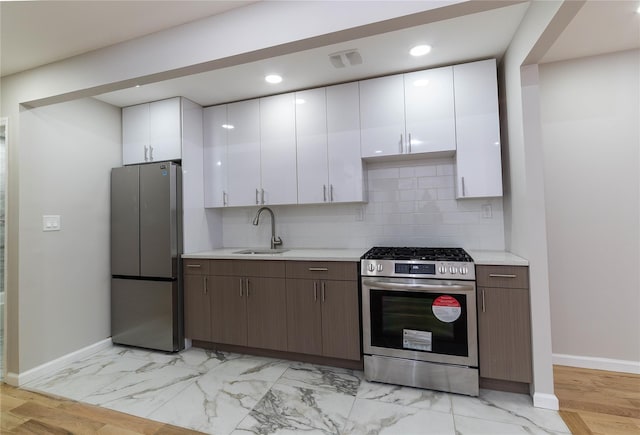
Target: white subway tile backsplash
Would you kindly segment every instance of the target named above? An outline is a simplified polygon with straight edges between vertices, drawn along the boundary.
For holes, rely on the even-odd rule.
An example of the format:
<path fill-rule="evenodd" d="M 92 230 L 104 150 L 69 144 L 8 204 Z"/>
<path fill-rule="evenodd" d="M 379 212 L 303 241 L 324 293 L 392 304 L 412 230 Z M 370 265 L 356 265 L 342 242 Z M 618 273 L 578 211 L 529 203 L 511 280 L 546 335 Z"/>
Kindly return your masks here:
<path fill-rule="evenodd" d="M 286 247 L 331 248 L 366 248 L 376 245 L 399 246 L 460 246 L 470 249 L 504 249 L 503 198 L 490 198 L 455 200 L 454 158 L 447 159 L 370 163 L 367 172 L 368 204 L 332 204 L 281 206 L 272 206 L 276 219 L 276 233 L 281 236 Z M 270 224 L 269 216 L 263 216 L 258 228 L 250 224 L 258 207 L 222 209 L 223 241 L 225 247 L 269 246 Z M 483 204 L 491 204 L 492 218 L 482 218 L 482 208 Z"/>

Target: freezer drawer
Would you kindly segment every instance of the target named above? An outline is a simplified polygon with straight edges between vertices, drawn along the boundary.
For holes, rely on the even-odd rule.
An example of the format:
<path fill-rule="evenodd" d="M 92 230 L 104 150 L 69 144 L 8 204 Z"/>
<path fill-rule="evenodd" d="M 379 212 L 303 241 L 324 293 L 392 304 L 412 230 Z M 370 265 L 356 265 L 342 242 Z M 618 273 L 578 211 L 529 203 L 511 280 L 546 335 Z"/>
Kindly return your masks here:
<path fill-rule="evenodd" d="M 183 348 L 183 341 L 182 322 L 179 290 L 178 281 L 159 281 L 113 278 L 111 286 L 111 329 L 113 343 L 166 351 L 176 351 Z"/>

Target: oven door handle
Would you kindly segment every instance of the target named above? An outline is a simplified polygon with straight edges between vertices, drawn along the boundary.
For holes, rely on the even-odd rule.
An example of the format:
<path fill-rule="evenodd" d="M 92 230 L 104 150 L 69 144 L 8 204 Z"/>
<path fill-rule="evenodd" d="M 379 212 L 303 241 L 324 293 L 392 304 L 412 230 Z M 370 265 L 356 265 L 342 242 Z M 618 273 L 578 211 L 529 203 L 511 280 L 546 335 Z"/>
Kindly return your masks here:
<path fill-rule="evenodd" d="M 407 283 L 400 283 L 378 280 L 364 279 L 363 284 L 371 288 L 375 288 L 392 290 L 417 291 L 473 291 L 474 289 L 473 285 L 447 284 L 429 284 Z"/>

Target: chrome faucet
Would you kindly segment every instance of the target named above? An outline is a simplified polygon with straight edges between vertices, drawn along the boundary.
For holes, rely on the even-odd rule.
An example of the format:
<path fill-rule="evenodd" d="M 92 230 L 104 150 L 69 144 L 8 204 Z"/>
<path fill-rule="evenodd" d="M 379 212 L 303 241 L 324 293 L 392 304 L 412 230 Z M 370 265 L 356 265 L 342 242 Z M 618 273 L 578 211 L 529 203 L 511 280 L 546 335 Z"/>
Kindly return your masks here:
<path fill-rule="evenodd" d="M 275 232 L 275 217 L 273 212 L 270 208 L 266 207 L 261 207 L 257 212 L 252 222 L 253 225 L 257 226 L 259 223 L 259 219 L 262 212 L 266 210 L 270 213 L 271 217 L 271 233 L 272 231 L 271 240 L 271 249 L 276 249 L 276 246 L 282 245 L 283 243 L 280 237 L 276 237 Z"/>

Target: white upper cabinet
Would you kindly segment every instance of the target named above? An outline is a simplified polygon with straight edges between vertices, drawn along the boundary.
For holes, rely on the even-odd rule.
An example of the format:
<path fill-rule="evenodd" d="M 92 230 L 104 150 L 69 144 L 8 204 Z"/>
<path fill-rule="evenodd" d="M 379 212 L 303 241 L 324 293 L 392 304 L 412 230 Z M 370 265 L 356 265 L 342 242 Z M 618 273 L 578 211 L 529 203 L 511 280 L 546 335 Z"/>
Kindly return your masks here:
<path fill-rule="evenodd" d="M 261 170 L 260 203 L 272 205 L 281 204 L 297 204 L 296 145 L 295 102 L 295 93 L 289 93 L 259 99 L 260 109 L 260 154 Z"/>
<path fill-rule="evenodd" d="M 328 198 L 330 202 L 360 202 L 365 201 L 364 186 L 363 164 L 360 153 L 360 122 L 359 99 L 359 87 L 358 82 L 326 87 L 327 112 L 329 185 Z"/>
<path fill-rule="evenodd" d="M 256 205 L 260 203 L 259 193 L 261 180 L 260 155 L 260 109 L 258 99 L 227 104 L 227 120 L 228 124 L 227 135 L 227 206 L 241 206 Z"/>
<path fill-rule="evenodd" d="M 457 143 L 456 164 L 456 198 L 465 198 L 502 196 L 502 182 L 500 137 L 496 63 L 494 59 L 476 62 L 454 66 L 455 99 Z"/>
<path fill-rule="evenodd" d="M 405 121 L 404 112 L 404 83 L 402 74 L 360 81 L 360 110 L 361 132 L 361 157 L 371 157 L 403 154 L 404 150 Z"/>
<path fill-rule="evenodd" d="M 455 151 L 456 147 L 455 115 L 454 110 L 453 67 L 445 67 L 404 74 L 404 90 L 406 135 L 405 144 L 405 153 L 409 154 L 430 152 Z"/>
<path fill-rule="evenodd" d="M 227 205 L 228 185 L 227 187 L 228 167 L 227 154 L 228 132 L 232 125 L 228 124 L 227 113 L 227 105 L 222 105 L 205 108 L 203 112 L 203 118 L 204 148 L 203 152 L 204 166 L 204 203 L 205 207 L 222 207 Z"/>
<path fill-rule="evenodd" d="M 367 80 L 360 82 L 360 106 L 362 145 L 362 157 L 392 156 L 436 152 L 455 152 L 456 146 L 453 81 L 452 67 L 444 67 L 419 72 L 402 74 Z"/>
<path fill-rule="evenodd" d="M 179 160 L 182 156 L 182 106 L 180 96 L 169 99 L 122 108 L 123 144 L 123 165 L 158 161 Z"/>
<path fill-rule="evenodd" d="M 327 202 L 329 198 L 329 179 L 327 137 L 327 105 L 325 88 L 320 88 L 295 93 L 296 107 L 297 171 L 298 203 L 318 203 Z"/>

